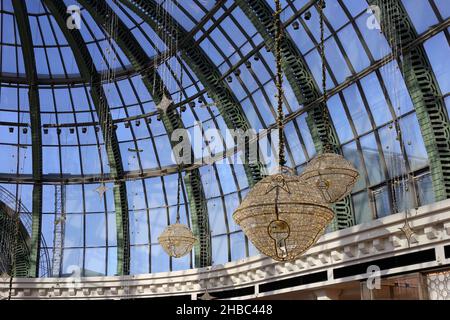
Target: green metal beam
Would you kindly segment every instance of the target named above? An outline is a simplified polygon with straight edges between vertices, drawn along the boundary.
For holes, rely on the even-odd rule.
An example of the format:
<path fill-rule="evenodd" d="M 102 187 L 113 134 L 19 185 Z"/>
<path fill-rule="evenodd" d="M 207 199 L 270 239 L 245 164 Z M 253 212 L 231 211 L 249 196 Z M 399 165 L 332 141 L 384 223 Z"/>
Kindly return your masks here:
<path fill-rule="evenodd" d="M 42 221 L 42 185 L 41 181 L 42 177 L 42 141 L 39 94 L 37 83 L 38 79 L 30 25 L 26 5 L 24 0 L 14 0 L 12 1 L 18 28 L 26 72 L 29 88 L 28 94 L 29 98 L 31 127 L 32 145 L 32 163 L 34 184 L 33 188 L 32 211 L 32 229 L 30 249 L 30 263 L 28 273 L 29 277 L 39 277 L 40 241 Z"/>
<path fill-rule="evenodd" d="M 211 238 L 208 212 L 207 205 L 199 170 L 197 169 L 185 173 L 185 183 L 187 195 L 188 197 L 192 223 L 192 230 L 198 241 L 195 245 L 194 255 L 195 253 L 195 267 L 200 268 L 210 266 L 212 262 Z M 198 195 L 201 191 L 201 196 Z"/>
<path fill-rule="evenodd" d="M 161 38 L 172 45 L 178 43 L 182 43 L 182 58 L 196 75 L 207 91 L 210 97 L 216 104 L 228 128 L 233 129 L 237 129 L 245 131 L 251 128 L 247 118 L 238 100 L 225 81 L 222 80 L 221 74 L 215 65 L 194 39 L 176 20 L 161 7 L 158 8 L 157 2 L 152 0 L 119 0 L 124 4 L 154 29 Z M 263 167 L 261 162 L 245 162 L 244 166 L 250 186 L 252 186 L 261 180 Z"/>
<path fill-rule="evenodd" d="M 153 96 L 154 104 L 159 105 L 164 96 L 173 101 L 169 92 L 159 74 L 152 69 L 147 68 L 149 58 L 137 40 L 130 32 L 128 27 L 113 13 L 111 8 L 104 2 L 84 0 L 80 0 L 80 2 L 91 15 L 100 25 L 104 25 L 108 19 L 117 19 L 117 28 L 115 36 L 115 40 L 137 71 L 141 73 L 143 82 L 149 92 Z M 195 169 L 186 174 L 185 179 L 193 225 L 193 230 L 195 235 L 199 240 L 196 245 L 195 249 L 196 255 L 195 263 L 196 267 L 205 267 L 211 265 L 211 245 L 209 224 L 207 211 L 206 198 L 198 169 Z M 177 111 L 172 102 L 166 111 L 160 110 L 159 114 L 173 147 L 179 142 L 177 141 L 172 141 L 171 137 L 174 131 L 178 129 L 185 129 L 180 115 Z"/>
<path fill-rule="evenodd" d="M 98 116 L 101 129 L 105 143 L 111 175 L 114 181 L 113 193 L 114 197 L 116 218 L 117 240 L 117 257 L 118 261 L 117 268 L 117 273 L 122 276 L 130 273 L 130 245 L 128 203 L 126 188 L 126 184 L 124 181 L 124 172 L 118 140 L 115 132 L 112 118 L 105 93 L 101 84 L 101 78 L 95 67 L 94 63 L 84 40 L 79 30 L 75 29 L 71 30 L 66 27 L 66 20 L 68 16 L 66 12 L 67 8 L 62 0 L 44 0 L 44 2 L 54 17 L 70 46 L 74 55 L 81 74 L 87 83 L 88 81 L 91 86 L 91 96 Z"/>
<path fill-rule="evenodd" d="M 283 54 L 282 67 L 287 79 L 290 84 L 299 104 L 308 105 L 318 100 L 322 95 L 307 64 L 298 49 L 296 45 L 286 31 L 282 41 L 282 56 Z M 266 46 L 271 52 L 275 53 L 275 40 L 274 12 L 266 0 L 236 0 L 239 6 L 254 25 L 263 38 Z M 327 143 L 332 144 L 334 153 L 341 153 L 340 144 L 338 137 L 333 127 L 331 132 L 326 128 L 323 111 L 323 104 L 321 101 L 309 110 L 307 118 L 307 123 L 313 139 L 316 149 L 319 153 L 323 151 L 323 146 Z M 336 214 L 336 218 L 334 222 L 335 227 L 341 229 L 349 227 L 355 224 L 354 216 L 350 196 L 334 205 L 334 210 Z"/>
<path fill-rule="evenodd" d="M 0 252 L 0 272 L 6 272 L 15 277 L 27 277 L 29 272 L 30 258 L 29 246 L 30 242 L 30 237 L 25 227 L 21 221 L 18 226 L 17 224 L 15 208 L 11 208 L 4 202 L 0 201 L 0 245 L 1 243 Z M 15 250 L 14 258 L 16 263 L 12 263 L 13 254 L 11 253 Z M 16 233 L 17 227 L 19 228 L 18 233 L 18 237 L 16 240 Z M 11 270 L 11 265 L 15 268 Z M 14 244 L 17 247 L 14 249 Z"/>
<path fill-rule="evenodd" d="M 429 159 L 433 187 L 436 201 L 450 198 L 450 124 L 442 93 L 423 45 L 407 48 L 419 38 L 410 17 L 400 0 L 368 0 L 369 4 L 378 6 L 381 10 L 381 27 L 394 52 L 402 55 L 403 62 L 398 61 L 405 83 L 413 102 Z M 409 49 L 406 51 L 402 51 L 404 47 Z"/>

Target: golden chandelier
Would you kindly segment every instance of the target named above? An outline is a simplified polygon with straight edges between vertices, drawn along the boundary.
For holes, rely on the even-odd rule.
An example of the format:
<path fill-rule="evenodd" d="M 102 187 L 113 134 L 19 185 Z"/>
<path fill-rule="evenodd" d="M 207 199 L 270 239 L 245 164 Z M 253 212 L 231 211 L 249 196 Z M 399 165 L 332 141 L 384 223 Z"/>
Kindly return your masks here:
<path fill-rule="evenodd" d="M 170 256 L 175 258 L 179 258 L 186 255 L 191 251 L 197 240 L 190 229 L 187 226 L 180 223 L 180 216 L 179 212 L 180 208 L 180 197 L 182 182 L 182 177 L 179 169 L 178 176 L 177 206 L 177 212 L 176 223 L 168 226 L 166 228 L 161 234 L 158 238 L 158 241 L 166 253 Z"/>
<path fill-rule="evenodd" d="M 233 215 L 234 219 L 257 249 L 264 254 L 278 261 L 289 261 L 294 260 L 314 244 L 323 233 L 327 225 L 332 221 L 334 214 L 330 208 L 323 200 L 319 192 L 296 176 L 283 173 L 279 173 L 265 178 L 255 185 Z"/>
<path fill-rule="evenodd" d="M 168 226 L 158 238 L 158 241 L 167 254 L 172 257 L 177 258 L 184 256 L 189 253 L 192 249 L 197 240 L 190 230 L 187 226 L 182 224 L 177 221 L 176 223 Z"/>
<path fill-rule="evenodd" d="M 316 186 L 325 201 L 331 204 L 341 200 L 350 193 L 359 176 L 358 172 L 349 161 L 340 155 L 332 153 L 324 153 L 319 155 L 311 161 L 300 176 L 301 179 Z"/>
<path fill-rule="evenodd" d="M 316 243 L 334 217 L 330 204 L 336 202 L 350 193 L 358 177 L 358 172 L 350 163 L 338 154 L 328 153 L 332 146 L 326 141 L 324 148 L 325 152 L 317 157 L 306 167 L 304 172 L 300 177 L 286 172 L 285 168 L 284 143 L 283 89 L 281 42 L 284 28 L 280 18 L 280 14 L 282 10 L 280 0 L 276 0 L 275 20 L 276 30 L 276 49 L 278 114 L 277 121 L 279 136 L 279 173 L 266 177 L 255 185 L 234 213 L 233 218 L 241 227 L 248 238 L 259 251 L 277 261 L 293 261 Z M 327 132 L 331 131 L 328 111 L 326 107 L 326 78 L 324 46 L 324 1 L 320 0 L 321 32 L 321 47 L 324 101 L 322 108 L 325 120 L 325 128 Z"/>

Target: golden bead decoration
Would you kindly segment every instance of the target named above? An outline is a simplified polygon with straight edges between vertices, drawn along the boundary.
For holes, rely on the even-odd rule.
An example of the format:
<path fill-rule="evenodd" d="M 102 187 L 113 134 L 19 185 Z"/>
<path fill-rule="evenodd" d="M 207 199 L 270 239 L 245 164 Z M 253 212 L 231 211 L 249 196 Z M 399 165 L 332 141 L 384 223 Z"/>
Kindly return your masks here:
<path fill-rule="evenodd" d="M 242 229 L 254 246 L 262 253 L 278 261 L 293 261 L 315 244 L 333 218 L 335 214 L 323 200 L 316 188 L 300 180 L 298 176 L 279 173 L 265 178 L 255 185 L 233 215 L 233 219 Z"/>
<path fill-rule="evenodd" d="M 158 238 L 158 241 L 167 254 L 172 257 L 177 258 L 184 256 L 190 252 L 197 241 L 195 237 L 189 228 L 185 225 L 181 224 L 178 222 L 168 226 Z"/>
<path fill-rule="evenodd" d="M 358 171 L 354 168 L 352 164 L 341 155 L 332 153 L 325 153 L 320 155 L 319 155 L 309 163 L 300 177 L 304 181 L 317 187 L 325 202 L 330 204 L 341 200 L 350 193 L 358 179 L 359 175 Z"/>
<path fill-rule="evenodd" d="M 182 183 L 182 178 L 181 171 L 179 168 L 178 175 L 177 207 L 176 223 L 168 226 L 162 233 L 158 238 L 158 241 L 162 247 L 168 255 L 175 258 L 179 258 L 186 255 L 190 252 L 197 241 L 197 239 L 189 228 L 189 227 L 180 223 L 180 203 Z"/>

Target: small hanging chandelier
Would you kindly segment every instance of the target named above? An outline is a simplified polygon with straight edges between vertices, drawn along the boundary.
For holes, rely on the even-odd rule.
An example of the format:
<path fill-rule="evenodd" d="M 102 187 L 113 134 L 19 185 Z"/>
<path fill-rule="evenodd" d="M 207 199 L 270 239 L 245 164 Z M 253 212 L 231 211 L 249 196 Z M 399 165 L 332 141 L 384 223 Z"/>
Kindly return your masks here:
<path fill-rule="evenodd" d="M 176 258 L 179 258 L 184 256 L 190 252 L 196 242 L 196 238 L 195 237 L 187 226 L 182 224 L 177 221 L 176 223 L 168 226 L 158 238 L 160 244 L 169 256 Z"/>
<path fill-rule="evenodd" d="M 328 134 L 332 131 L 332 129 L 329 117 L 329 112 L 326 106 L 327 100 L 326 75 L 326 66 L 324 32 L 324 14 L 325 0 L 320 0 L 319 4 L 320 12 L 321 42 L 320 47 L 320 51 L 322 63 L 322 87 L 324 98 L 322 105 L 322 114 L 324 119 L 325 133 L 324 152 L 311 161 L 300 176 L 301 179 L 317 187 L 322 195 L 324 200 L 329 204 L 334 203 L 342 199 L 350 193 L 358 179 L 359 175 L 358 171 L 353 166 L 353 165 L 342 156 L 332 152 L 333 148 Z"/>
<path fill-rule="evenodd" d="M 266 177 L 255 185 L 234 213 L 233 218 L 241 227 L 248 238 L 260 252 L 278 261 L 290 261 L 294 260 L 308 249 L 315 244 L 333 218 L 334 213 L 323 199 L 316 187 L 307 183 L 291 173 L 284 166 L 286 162 L 284 152 L 285 143 L 284 138 L 283 92 L 282 59 L 281 44 L 283 33 L 283 26 L 280 18 L 281 10 L 280 0 L 276 0 L 275 22 L 276 30 L 276 55 L 277 75 L 276 79 L 278 106 L 278 115 L 277 120 L 279 139 L 279 173 Z"/>
<path fill-rule="evenodd" d="M 181 171 L 178 171 L 178 181 L 177 204 L 177 212 L 176 223 L 168 226 L 162 233 L 158 238 L 158 241 L 167 254 L 172 257 L 177 258 L 183 257 L 191 251 L 197 240 L 190 229 L 187 226 L 180 223 L 180 216 L 179 212 L 180 208 L 180 197 L 182 180 Z"/>

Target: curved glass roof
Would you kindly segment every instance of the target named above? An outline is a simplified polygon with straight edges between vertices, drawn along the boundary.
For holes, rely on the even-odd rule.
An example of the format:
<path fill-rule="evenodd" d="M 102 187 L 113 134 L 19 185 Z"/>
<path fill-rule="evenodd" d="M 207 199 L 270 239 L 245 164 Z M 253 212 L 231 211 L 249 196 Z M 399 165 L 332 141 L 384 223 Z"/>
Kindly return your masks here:
<path fill-rule="evenodd" d="M 273 128 L 275 124 L 275 68 L 273 52 L 267 49 L 265 36 L 240 1 L 177 0 L 157 0 L 141 1 L 155 4 L 161 14 L 170 16 L 190 41 L 172 38 L 139 13 L 139 0 L 105 0 L 109 15 L 103 18 L 94 1 L 57 0 L 53 2 L 66 8 L 72 5 L 80 7 L 80 28 L 69 31 L 80 35 L 93 64 L 84 64 L 78 48 L 61 22 L 71 17 L 67 14 L 58 17 L 46 0 L 25 1 L 30 44 L 20 37 L 26 25 L 11 0 L 1 0 L 0 69 L 1 90 L 0 95 L 0 183 L 16 195 L 31 212 L 33 205 L 33 149 L 42 149 L 42 230 L 51 255 L 54 238 L 57 186 L 62 183 L 66 185 L 66 219 L 62 268 L 63 275 L 70 266 L 80 266 L 87 274 L 117 274 L 116 204 L 113 191 L 114 184 L 93 91 L 97 86 L 103 89 L 115 128 L 127 191 L 132 274 L 186 269 L 194 266 L 194 254 L 180 259 L 170 259 L 159 246 L 156 238 L 168 224 L 175 221 L 177 198 L 177 176 L 172 154 L 170 136 L 163 122 L 158 120 L 158 85 L 151 90 L 145 72 L 158 61 L 157 72 L 177 108 L 186 107 L 180 114 L 182 124 L 192 136 L 200 134 L 203 148 L 193 148 L 195 158 L 210 157 L 207 147 L 213 139 L 204 133 L 209 129 L 218 129 L 224 138 L 229 134 L 229 115 L 220 112 L 217 96 L 210 94 L 206 76 L 184 52 L 183 45 L 194 42 L 215 68 L 221 85 L 241 107 L 250 127 L 256 130 Z M 344 156 L 355 164 L 362 177 L 353 190 L 351 203 L 356 223 L 363 223 L 392 213 L 392 182 L 406 171 L 414 178 L 414 197 L 399 200 L 400 208 L 423 205 L 434 201 L 428 157 L 411 92 L 403 78 L 404 61 L 395 58 L 384 33 L 374 24 L 373 15 L 366 0 L 328 0 L 326 8 L 326 57 L 328 77 L 327 88 L 331 94 L 328 107 Z M 197 166 L 205 196 L 211 234 L 212 264 L 220 264 L 256 254 L 256 250 L 247 240 L 231 216 L 249 189 L 245 166 L 238 163 L 202 163 Z M 449 39 L 450 3 L 446 0 L 399 0 L 408 14 L 417 34 L 414 46 L 423 46 L 446 106 L 449 110 L 450 73 L 445 60 L 450 56 Z M 302 0 L 284 0 L 282 17 L 286 30 L 316 87 L 321 84 L 321 63 L 318 51 L 319 17 L 316 1 Z M 288 164 L 299 172 L 316 153 L 316 144 L 307 122 L 308 105 L 298 98 L 296 85 L 286 79 L 284 97 L 287 122 L 285 131 Z M 29 99 L 31 90 L 38 90 L 39 99 L 42 145 L 37 144 L 32 135 L 33 106 Z M 258 140 L 269 172 L 276 164 L 269 145 L 276 151 L 276 140 L 264 135 Z M 181 222 L 192 225 L 189 189 L 183 185 L 181 212 Z M 394 119 L 399 119 L 405 147 L 401 146 L 391 128 Z M 110 27 L 115 16 L 128 29 L 125 35 Z M 232 151 L 235 145 L 227 143 L 216 143 L 216 152 Z M 106 181 L 107 190 L 103 198 L 98 196 L 99 181 Z M 140 65 L 137 52 L 145 54 L 146 65 Z M 27 73 L 27 62 L 35 66 L 36 74 Z M 129 38 L 140 48 L 124 45 Z M 31 50 L 34 61 L 28 60 L 27 50 Z M 273 10 L 273 1 L 266 1 Z"/>

